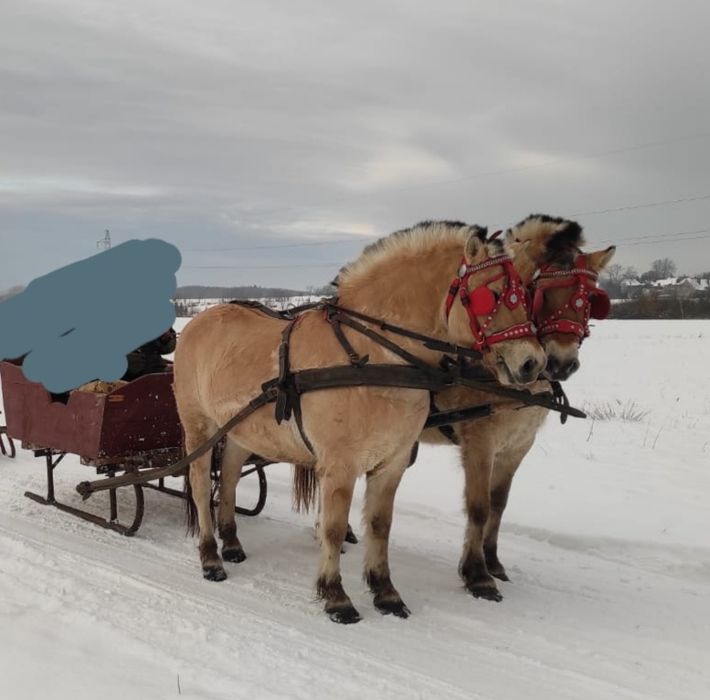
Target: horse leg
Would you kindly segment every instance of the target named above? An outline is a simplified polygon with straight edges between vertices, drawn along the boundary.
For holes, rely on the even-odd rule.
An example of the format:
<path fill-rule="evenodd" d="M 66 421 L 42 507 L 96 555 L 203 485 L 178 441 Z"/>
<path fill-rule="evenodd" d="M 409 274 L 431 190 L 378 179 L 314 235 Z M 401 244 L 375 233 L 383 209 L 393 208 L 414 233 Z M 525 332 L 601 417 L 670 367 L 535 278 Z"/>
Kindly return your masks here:
<path fill-rule="evenodd" d="M 202 568 L 204 578 L 214 581 L 223 581 L 227 576 L 218 552 L 211 512 L 211 453 L 208 452 L 191 463 L 189 470 L 189 477 L 193 500 L 197 510 L 199 533 L 199 549 Z M 210 437 L 210 430 L 198 431 L 189 430 L 186 425 L 185 448 L 188 455 Z"/>
<path fill-rule="evenodd" d="M 348 521 L 344 542 L 351 544 L 358 544 L 358 539 L 353 530 L 350 523 Z M 320 525 L 321 503 L 320 498 L 317 507 L 316 520 L 315 518 L 314 529 L 315 535 L 318 540 L 319 537 Z M 345 553 L 346 549 L 342 546 L 341 553 Z"/>
<path fill-rule="evenodd" d="M 383 614 L 392 614 L 405 619 L 410 615 L 410 611 L 404 603 L 391 581 L 388 558 L 389 538 L 391 528 L 395 495 L 402 476 L 408 465 L 411 451 L 407 450 L 386 466 L 367 474 L 367 480 L 363 520 L 366 528 L 365 540 L 366 544 L 364 574 L 364 578 L 374 596 L 374 605 Z"/>
<path fill-rule="evenodd" d="M 532 445 L 532 442 L 521 449 L 509 450 L 498 455 L 495 461 L 491 481 L 490 504 L 490 511 L 484 534 L 484 552 L 486 564 L 489 572 L 492 576 L 504 581 L 509 580 L 504 567 L 498 558 L 498 537 L 503 513 L 506 507 L 513 478 L 523 459 Z"/>
<path fill-rule="evenodd" d="M 494 601 L 502 601 L 502 596 L 497 589 L 495 581 L 487 570 L 483 550 L 484 529 L 489 516 L 490 504 L 490 482 L 493 463 L 493 453 L 492 446 L 486 445 L 480 433 L 462 442 L 462 454 L 465 473 L 465 502 L 467 518 L 467 526 L 463 551 L 459 566 L 459 573 L 472 596 Z"/>
<path fill-rule="evenodd" d="M 343 543 L 347 530 L 348 518 L 356 476 L 355 471 L 345 467 L 331 468 L 326 469 L 319 474 L 321 511 L 320 522 L 320 541 L 321 553 L 316 588 L 318 598 L 325 601 L 324 610 L 333 621 L 346 624 L 358 622 L 361 618 L 343 588 L 340 570 L 340 556 Z"/>
<path fill-rule="evenodd" d="M 231 439 L 227 437 L 220 472 L 220 483 L 218 517 L 218 525 L 219 535 L 222 541 L 222 557 L 224 561 L 239 563 L 245 560 L 246 556 L 237 535 L 237 526 L 235 514 L 236 496 L 236 489 L 239 482 L 243 465 L 250 453 Z"/>

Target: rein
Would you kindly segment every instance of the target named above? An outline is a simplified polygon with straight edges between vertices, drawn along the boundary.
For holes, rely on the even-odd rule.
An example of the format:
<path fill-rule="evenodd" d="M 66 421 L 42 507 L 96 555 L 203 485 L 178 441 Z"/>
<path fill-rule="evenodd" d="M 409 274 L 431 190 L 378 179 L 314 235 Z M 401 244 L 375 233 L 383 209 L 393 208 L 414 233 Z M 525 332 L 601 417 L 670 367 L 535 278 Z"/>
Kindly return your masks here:
<path fill-rule="evenodd" d="M 511 311 L 520 306 L 526 311 L 526 317 L 529 317 L 525 288 L 510 256 L 501 255 L 472 266 L 463 260 L 457 276 L 452 282 L 446 300 L 446 316 L 448 320 L 457 293 L 468 316 L 470 328 L 474 339 L 473 350 L 480 351 L 491 348 L 494 344 L 510 340 L 528 337 L 537 338 L 536 328 L 531 321 L 513 325 L 501 331 L 488 334 L 486 332 L 504 303 Z M 468 285 L 471 275 L 480 271 L 497 266 L 502 267 L 502 272 L 469 292 Z M 498 298 L 487 286 L 499 279 L 505 279 L 505 286 Z M 479 321 L 479 317 L 484 317 L 484 322 Z"/>
<path fill-rule="evenodd" d="M 589 324 L 590 318 L 601 320 L 608 316 L 610 305 L 608 294 L 597 286 L 598 273 L 587 268 L 584 255 L 578 255 L 573 269 L 565 270 L 548 266 L 538 271 L 533 279 L 533 318 L 538 327 L 539 337 L 556 333 L 571 334 L 576 336 L 580 345 L 590 335 Z M 575 287 L 576 288 L 565 304 L 545 317 L 541 314 L 544 301 L 544 294 L 547 289 Z M 574 315 L 573 319 L 563 318 L 566 311 Z"/>
<path fill-rule="evenodd" d="M 511 388 L 498 384 L 493 377 L 481 375 L 481 371 L 465 363 L 465 357 L 481 358 L 479 352 L 412 331 L 340 306 L 333 300 L 325 300 L 306 307 L 310 310 L 322 309 L 352 329 L 395 353 L 408 364 L 369 364 L 361 358 L 349 365 L 291 371 L 288 356 L 291 335 L 300 317 L 297 310 L 275 314 L 282 320 L 288 321 L 279 350 L 279 376 L 264 383 L 261 392 L 195 450 L 171 465 L 78 484 L 76 490 L 86 500 L 95 492 L 127 485 L 133 485 L 181 474 L 194 461 L 208 452 L 235 427 L 258 410 L 271 403 L 276 403 L 276 421 L 280 422 L 294 415 L 305 444 L 310 449 L 300 418 L 300 396 L 310 391 L 358 386 L 377 386 L 437 391 L 456 384 L 510 399 L 523 406 L 541 406 L 562 414 L 585 418 L 586 414 L 562 402 L 557 395 L 553 384 L 553 393 L 533 394 L 526 390 Z M 420 341 L 425 348 L 458 354 L 458 361 L 447 355 L 440 366 L 430 365 L 356 319 L 375 324 L 382 330 Z M 491 415 L 495 410 L 489 403 L 453 412 L 439 412 L 431 417 L 428 427 Z M 257 308 L 254 303 L 245 303 L 246 307 Z"/>

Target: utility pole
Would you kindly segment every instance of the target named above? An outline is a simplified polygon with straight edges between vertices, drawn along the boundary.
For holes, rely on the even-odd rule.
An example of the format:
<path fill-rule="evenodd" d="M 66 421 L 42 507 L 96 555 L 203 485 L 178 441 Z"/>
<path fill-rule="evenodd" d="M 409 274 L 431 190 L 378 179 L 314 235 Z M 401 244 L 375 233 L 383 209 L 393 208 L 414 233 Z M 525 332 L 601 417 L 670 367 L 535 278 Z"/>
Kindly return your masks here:
<path fill-rule="evenodd" d="M 97 242 L 97 248 L 101 250 L 109 250 L 111 247 L 111 240 L 110 233 L 109 229 L 106 229 L 104 238 L 98 241 Z"/>

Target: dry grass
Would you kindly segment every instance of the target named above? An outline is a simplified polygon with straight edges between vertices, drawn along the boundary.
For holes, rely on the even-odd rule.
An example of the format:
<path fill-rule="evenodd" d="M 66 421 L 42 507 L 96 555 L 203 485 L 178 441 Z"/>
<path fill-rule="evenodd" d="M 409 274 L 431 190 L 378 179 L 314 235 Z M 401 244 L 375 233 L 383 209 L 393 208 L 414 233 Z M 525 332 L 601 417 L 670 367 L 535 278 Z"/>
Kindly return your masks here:
<path fill-rule="evenodd" d="M 607 421 L 618 420 L 628 422 L 643 422 L 650 412 L 649 410 L 645 410 L 634 401 L 630 400 L 623 402 L 617 399 L 613 401 L 593 402 L 585 402 L 583 409 L 592 420 Z"/>

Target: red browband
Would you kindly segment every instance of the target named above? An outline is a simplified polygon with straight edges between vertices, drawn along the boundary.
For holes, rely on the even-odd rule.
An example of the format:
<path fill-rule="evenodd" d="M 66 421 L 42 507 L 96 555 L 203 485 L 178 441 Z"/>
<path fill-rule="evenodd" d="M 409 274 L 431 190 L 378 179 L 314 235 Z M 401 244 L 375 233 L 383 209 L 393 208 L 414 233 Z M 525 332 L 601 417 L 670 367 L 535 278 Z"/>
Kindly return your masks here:
<path fill-rule="evenodd" d="M 446 301 L 446 314 L 448 318 L 456 296 L 458 294 L 469 318 L 469 323 L 474 340 L 473 349 L 481 351 L 497 343 L 526 337 L 537 338 L 537 332 L 530 320 L 487 335 L 486 331 L 503 303 L 512 310 L 522 305 L 529 317 L 526 292 L 519 275 L 513 265 L 511 258 L 507 255 L 502 255 L 474 265 L 469 265 L 463 260 L 457 276 L 452 282 Z M 502 272 L 469 293 L 468 282 L 471 275 L 482 270 L 497 266 L 502 267 Z M 505 287 L 497 299 L 487 285 L 501 278 L 505 279 Z M 484 321 L 479 323 L 479 317 L 484 317 Z"/>
<path fill-rule="evenodd" d="M 585 256 L 579 255 L 575 262 L 575 267 L 570 270 L 543 268 L 534 276 L 532 286 L 534 295 L 533 299 L 532 316 L 539 329 L 538 333 L 540 337 L 555 333 L 571 334 L 577 337 L 580 344 L 589 334 L 589 318 L 605 319 L 611 309 L 608 294 L 597 286 L 598 273 L 586 268 Z M 544 300 L 544 290 L 561 287 L 576 287 L 575 291 L 564 305 L 543 319 L 541 313 Z M 572 319 L 561 318 L 565 311 L 569 311 L 576 317 Z"/>

